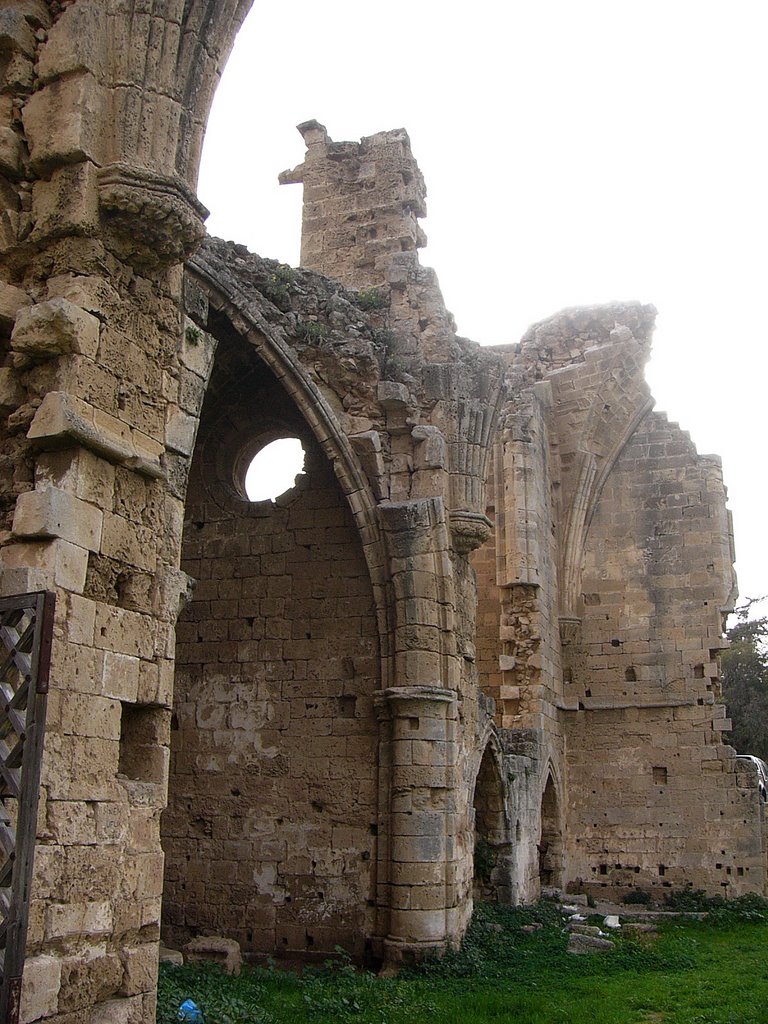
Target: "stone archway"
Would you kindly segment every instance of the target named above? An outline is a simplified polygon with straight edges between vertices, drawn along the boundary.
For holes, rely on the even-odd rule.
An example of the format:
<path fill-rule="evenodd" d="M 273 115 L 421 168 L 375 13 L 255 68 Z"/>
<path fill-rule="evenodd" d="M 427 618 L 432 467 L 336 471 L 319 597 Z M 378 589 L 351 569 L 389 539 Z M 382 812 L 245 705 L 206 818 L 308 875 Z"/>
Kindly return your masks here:
<path fill-rule="evenodd" d="M 16 4 L 4 23 L 7 159 L 0 243 L 3 255 L 0 312 L 4 413 L 0 431 L 15 468 L 3 483 L 0 593 L 56 590 L 56 619 L 51 660 L 52 719 L 41 771 L 45 791 L 30 919 L 57 922 L 55 932 L 30 929 L 29 976 L 46 1001 L 34 1010 L 40 1018 L 83 1012 L 114 997 L 119 1014 L 151 1021 L 162 877 L 159 819 L 164 804 L 174 676 L 174 629 L 188 580 L 180 565 L 187 479 L 208 372 L 199 338 L 207 329 L 207 296 L 186 288 L 182 266 L 202 243 L 204 211 L 194 195 L 199 149 L 211 96 L 249 0 L 83 0 L 54 4 Z M 453 895 L 451 852 L 460 740 L 457 691 L 464 683 L 465 648 L 456 645 L 456 610 L 471 608 L 469 574 L 454 571 L 452 555 L 462 558 L 486 529 L 482 514 L 482 463 L 499 401 L 500 367 L 457 341 L 431 275 L 398 277 L 403 310 L 426 302 L 435 322 L 423 335 L 401 323 L 402 344 L 388 331 L 361 323 L 323 339 L 317 315 L 278 322 L 275 303 L 264 313 L 247 280 L 212 303 L 256 349 L 302 415 L 315 454 L 323 450 L 350 536 L 362 551 L 373 596 L 374 637 L 380 645 L 382 772 L 410 787 L 419 808 L 440 797 L 431 844 L 415 835 L 388 776 L 378 790 L 377 818 L 367 828 L 380 829 L 376 933 L 395 955 L 442 947 L 460 933 L 468 899 Z M 411 392 L 400 378 L 440 359 L 445 368 Z M 428 765 L 405 755 L 422 729 Z M 360 409 L 360 359 L 373 369 L 366 382 L 368 408 Z M 325 309 L 336 319 L 353 304 L 345 297 Z M 240 644 L 262 640 L 228 636 L 199 642 Z M 196 257 L 190 278 L 214 280 Z M 462 614 L 458 629 L 470 632 L 472 613 Z M 258 613 L 275 626 L 275 609 Z M 205 629 L 219 623 L 209 608 Z M 409 863 L 411 875 L 389 867 Z"/>
<path fill-rule="evenodd" d="M 198 581 L 178 624 L 168 811 L 164 814 L 163 841 L 166 857 L 164 932 L 169 944 L 180 945 L 202 933 L 237 939 L 246 955 L 271 954 L 295 959 L 327 956 L 339 944 L 361 959 L 374 928 L 378 730 L 372 695 L 380 686 L 380 657 L 374 596 L 356 525 L 329 462 L 298 409 L 251 344 L 231 330 L 222 330 L 203 408 L 188 486 L 181 567 Z M 300 437 L 305 451 L 305 468 L 295 487 L 273 501 L 250 502 L 243 489 L 246 455 L 279 433 Z"/>
<path fill-rule="evenodd" d="M 512 902 L 512 867 L 513 849 L 506 807 L 506 794 L 501 772 L 498 751 L 490 740 L 484 750 L 476 778 L 472 802 L 474 825 L 473 899 L 491 902 L 508 903 Z"/>
<path fill-rule="evenodd" d="M 560 802 L 553 774 L 550 769 L 541 799 L 541 832 L 538 846 L 539 862 L 539 882 L 542 889 L 558 889 L 562 886 L 563 870 L 563 831 Z"/>

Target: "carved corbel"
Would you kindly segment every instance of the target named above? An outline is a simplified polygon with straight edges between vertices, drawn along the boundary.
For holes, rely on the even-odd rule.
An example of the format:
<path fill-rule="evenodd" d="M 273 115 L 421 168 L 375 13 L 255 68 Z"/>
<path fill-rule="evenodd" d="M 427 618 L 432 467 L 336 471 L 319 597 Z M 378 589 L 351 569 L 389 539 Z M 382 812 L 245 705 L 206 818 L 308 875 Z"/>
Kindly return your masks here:
<path fill-rule="evenodd" d="M 461 554 L 467 554 L 484 544 L 490 535 L 493 525 L 488 517 L 481 513 L 464 510 L 452 510 L 449 514 L 449 519 L 451 539 L 454 550 Z"/>
<path fill-rule="evenodd" d="M 209 212 L 179 177 L 161 175 L 150 170 L 117 163 L 102 168 L 98 174 L 99 207 L 101 216 L 111 233 L 117 252 L 135 266 L 145 268 L 167 267 L 185 260 L 195 252 L 205 236 L 204 221 Z"/>

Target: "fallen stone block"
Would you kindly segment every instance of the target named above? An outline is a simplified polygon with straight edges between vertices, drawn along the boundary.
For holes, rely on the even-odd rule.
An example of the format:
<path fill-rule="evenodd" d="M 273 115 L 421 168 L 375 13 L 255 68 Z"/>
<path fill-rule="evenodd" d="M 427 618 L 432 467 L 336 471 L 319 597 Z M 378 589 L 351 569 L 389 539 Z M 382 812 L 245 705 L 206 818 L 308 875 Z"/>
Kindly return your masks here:
<path fill-rule="evenodd" d="M 534 922 L 534 923 L 526 925 L 521 926 L 520 931 L 525 934 L 532 934 L 537 931 L 542 929 L 543 925 L 538 922 Z"/>
<path fill-rule="evenodd" d="M 210 961 L 221 964 L 229 975 L 239 976 L 242 964 L 242 957 L 239 943 L 235 940 L 214 936 L 201 936 L 190 941 L 184 948 L 184 954 L 187 962 L 203 961 Z"/>
<path fill-rule="evenodd" d="M 614 948 L 614 944 L 610 940 L 590 935 L 585 935 L 576 933 L 572 933 L 569 938 L 567 952 L 577 955 L 583 955 L 595 953 L 608 953 Z"/>
<path fill-rule="evenodd" d="M 578 923 L 570 922 L 567 929 L 572 933 L 597 937 L 601 937 L 602 933 L 599 927 Z"/>
<path fill-rule="evenodd" d="M 637 922 L 626 922 L 621 927 L 621 932 L 631 934 L 641 934 L 654 935 L 658 934 L 658 930 L 655 925 L 649 923 Z"/>
<path fill-rule="evenodd" d="M 568 904 L 584 907 L 588 906 L 588 898 L 586 894 L 572 894 L 568 893 Z"/>

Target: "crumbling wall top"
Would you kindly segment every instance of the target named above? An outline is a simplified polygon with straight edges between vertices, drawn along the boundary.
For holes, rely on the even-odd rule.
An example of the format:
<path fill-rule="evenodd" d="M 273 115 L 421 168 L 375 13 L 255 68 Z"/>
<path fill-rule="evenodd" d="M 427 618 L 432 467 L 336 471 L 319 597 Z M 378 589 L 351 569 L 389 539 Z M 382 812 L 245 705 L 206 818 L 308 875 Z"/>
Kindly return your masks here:
<path fill-rule="evenodd" d="M 355 142 L 334 142 L 319 122 L 312 120 L 297 126 L 308 148 L 303 163 L 279 176 L 280 184 L 304 183 L 304 213 L 302 223 L 301 265 L 355 288 L 375 287 L 386 283 L 388 270 L 394 254 L 412 251 L 427 244 L 417 219 L 426 215 L 426 189 L 423 177 L 413 156 L 408 135 L 404 129 L 380 132 Z"/>

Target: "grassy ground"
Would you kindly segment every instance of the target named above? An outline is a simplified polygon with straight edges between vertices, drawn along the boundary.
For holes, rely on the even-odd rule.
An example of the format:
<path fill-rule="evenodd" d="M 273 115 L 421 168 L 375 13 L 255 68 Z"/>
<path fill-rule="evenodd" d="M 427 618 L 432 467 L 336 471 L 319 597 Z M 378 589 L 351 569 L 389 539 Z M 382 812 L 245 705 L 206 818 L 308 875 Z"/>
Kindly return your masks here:
<path fill-rule="evenodd" d="M 754 900 L 734 909 L 716 912 L 708 922 L 667 925 L 656 940 L 620 939 L 615 950 L 607 955 L 576 956 L 565 953 L 567 940 L 558 911 L 550 905 L 514 910 L 480 907 L 461 951 L 425 968 L 386 981 L 356 970 L 343 960 L 322 970 L 306 971 L 301 978 L 275 969 L 245 969 L 239 979 L 227 979 L 218 968 L 162 968 L 159 992 L 158 1023 L 171 1024 L 183 999 L 192 997 L 205 1012 L 205 1024 L 348 1024 L 480 1024 L 510 1022 L 517 1024 L 768 1024 L 768 904 Z M 521 926 L 535 922 L 543 926 L 532 933 L 521 932 Z"/>

